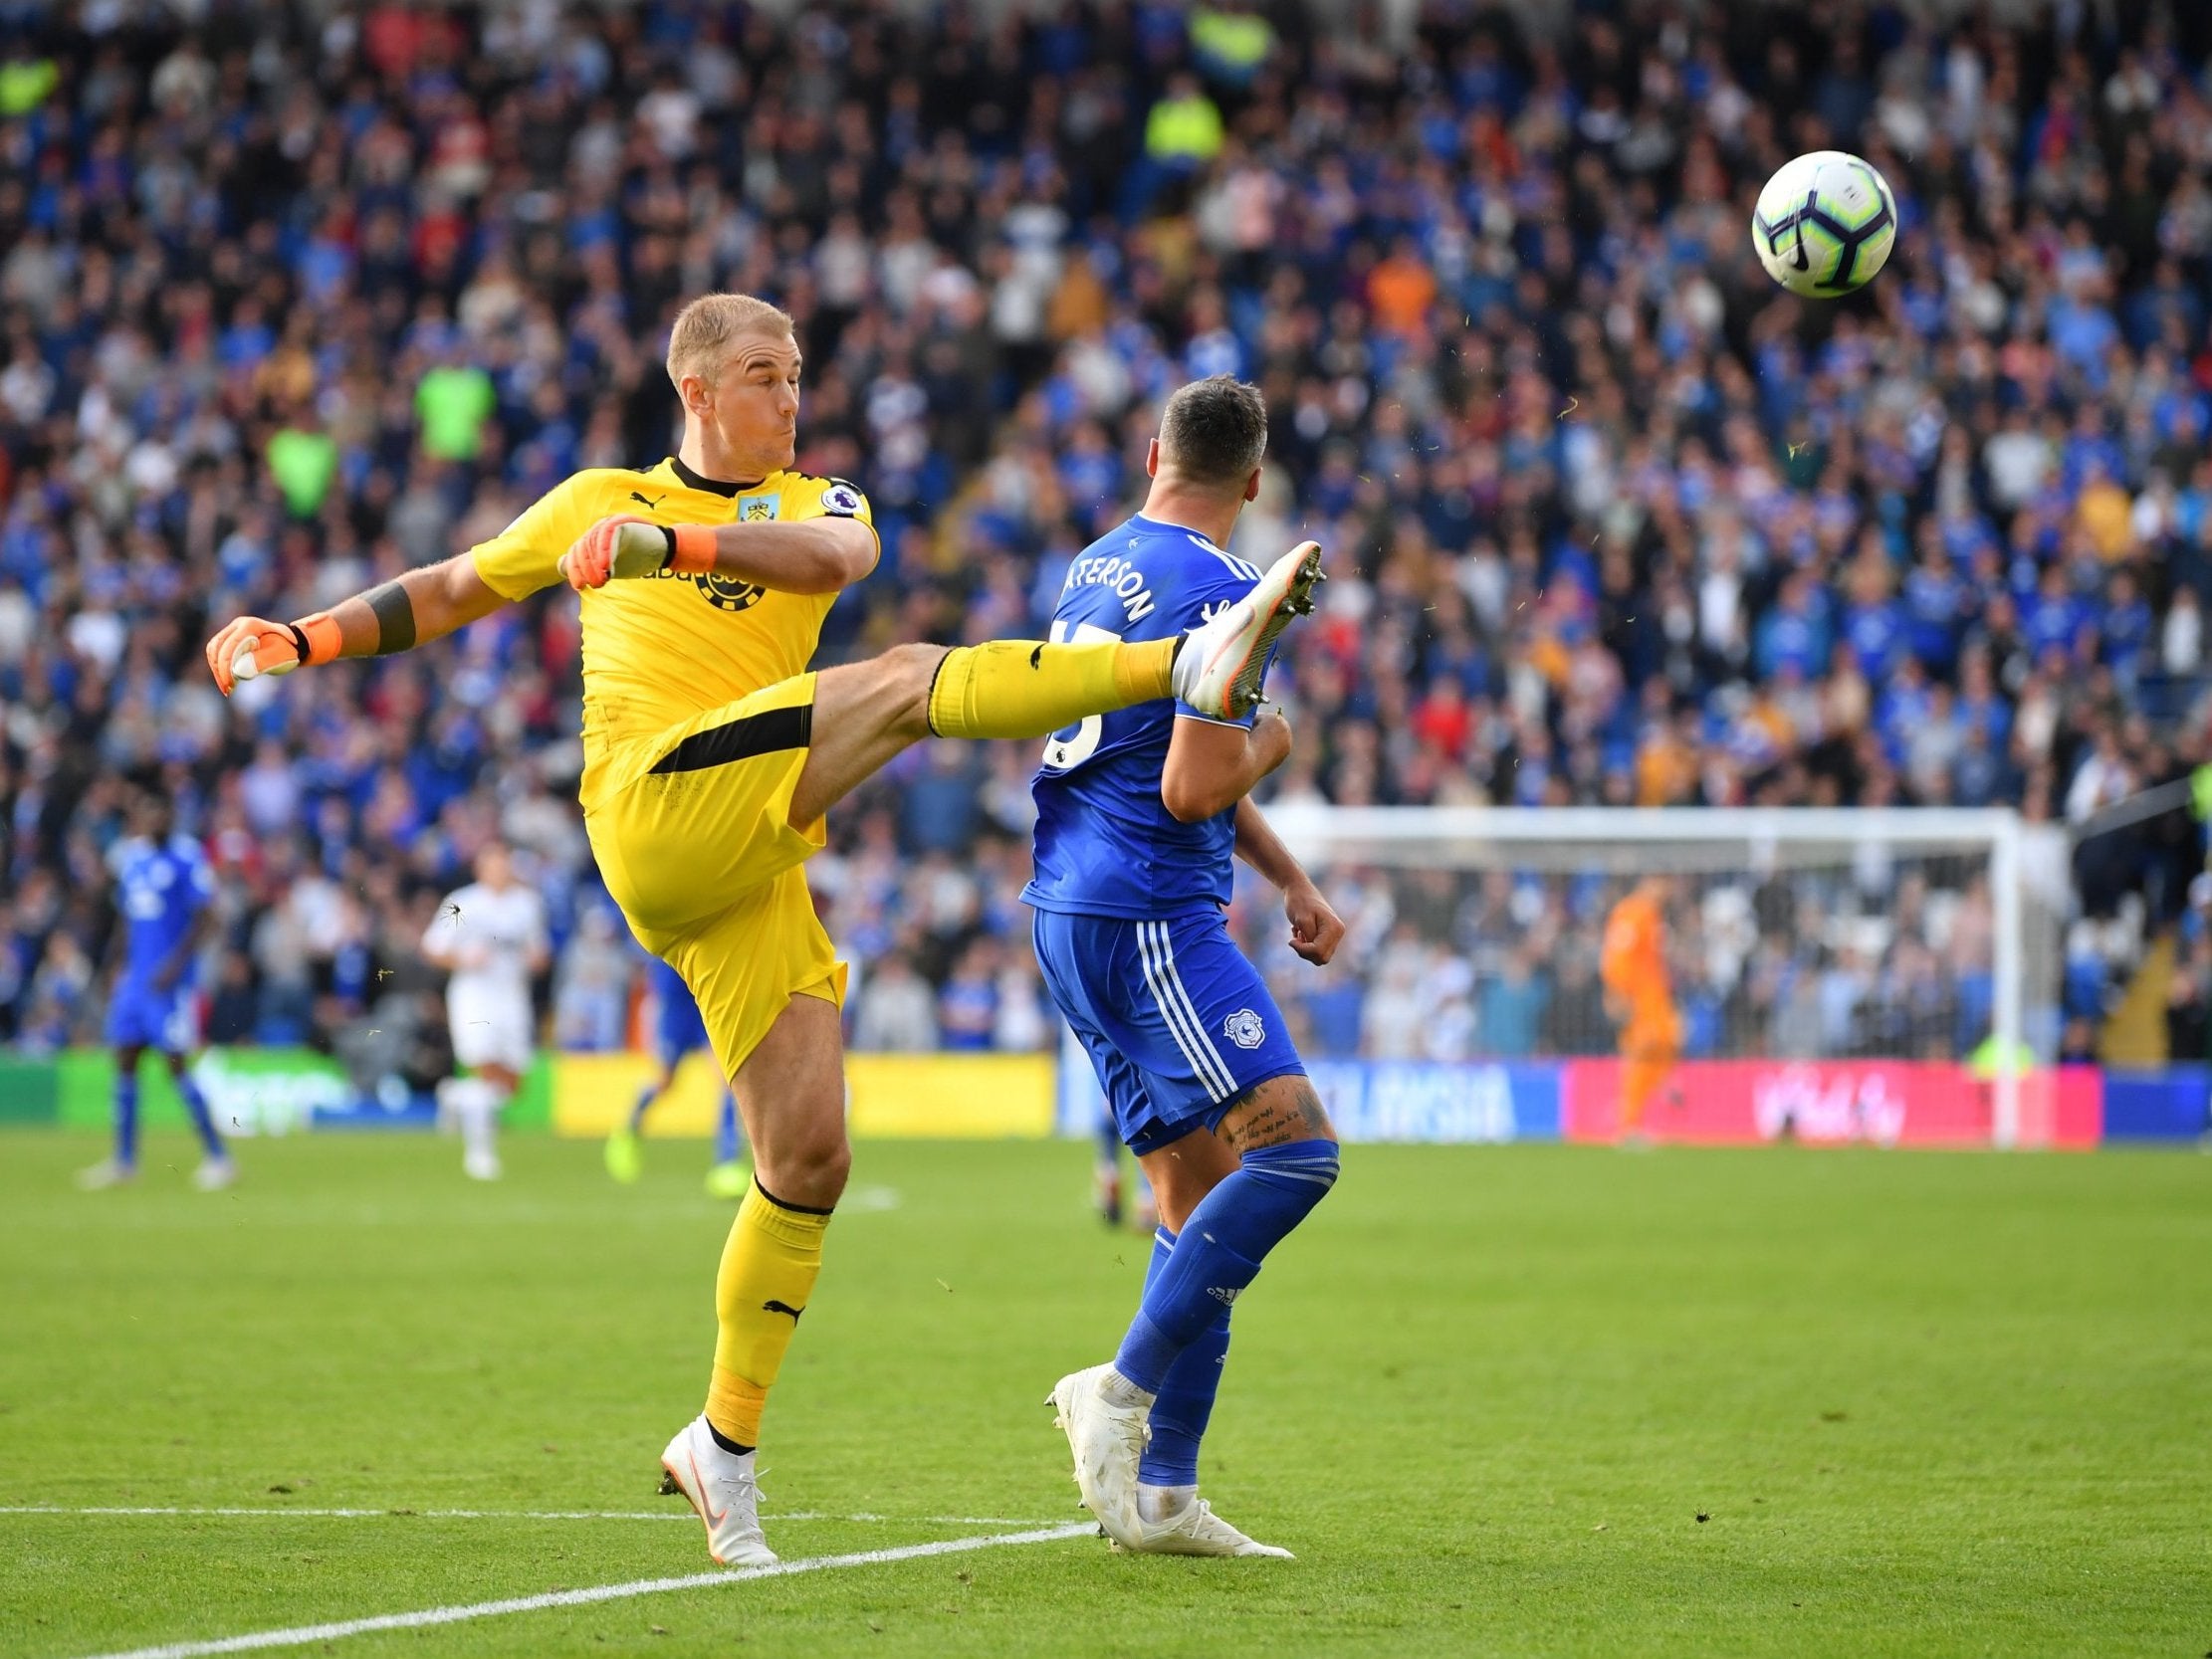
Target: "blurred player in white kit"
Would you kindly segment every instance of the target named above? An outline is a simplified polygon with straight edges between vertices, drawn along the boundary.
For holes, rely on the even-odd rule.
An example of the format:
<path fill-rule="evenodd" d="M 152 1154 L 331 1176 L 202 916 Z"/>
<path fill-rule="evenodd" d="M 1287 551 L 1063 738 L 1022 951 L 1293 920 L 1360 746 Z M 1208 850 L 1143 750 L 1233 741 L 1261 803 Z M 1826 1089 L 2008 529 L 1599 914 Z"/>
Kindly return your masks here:
<path fill-rule="evenodd" d="M 531 980 L 548 963 L 550 950 L 545 911 L 540 894 L 515 879 L 511 854 L 505 846 L 492 842 L 479 853 L 475 866 L 476 881 L 446 897 L 425 933 L 422 947 L 427 959 L 450 973 L 446 995 L 453 1049 L 464 1075 L 442 1083 L 438 1090 L 440 1116 L 457 1120 L 463 1139 L 465 1172 L 474 1179 L 493 1180 L 502 1172 L 495 1145 L 496 1118 L 531 1064 L 535 1043 Z"/>

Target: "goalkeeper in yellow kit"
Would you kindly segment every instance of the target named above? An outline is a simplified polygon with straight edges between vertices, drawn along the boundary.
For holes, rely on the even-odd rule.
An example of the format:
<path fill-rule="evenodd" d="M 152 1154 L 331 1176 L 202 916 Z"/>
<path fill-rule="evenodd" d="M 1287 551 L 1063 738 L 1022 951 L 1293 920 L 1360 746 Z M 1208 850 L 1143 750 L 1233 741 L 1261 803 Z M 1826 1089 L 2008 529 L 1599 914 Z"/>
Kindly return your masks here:
<path fill-rule="evenodd" d="M 835 594 L 872 570 L 879 551 L 865 497 L 850 483 L 792 473 L 801 358 L 788 315 L 758 298 L 716 294 L 687 305 L 673 326 L 666 368 L 685 409 L 681 453 L 643 471 L 587 470 L 556 487 L 491 541 L 294 623 L 235 618 L 207 644 L 217 685 L 335 660 L 408 651 L 565 578 L 581 595 L 584 768 L 579 792 L 590 842 L 607 886 L 641 942 L 679 970 L 696 997 L 755 1149 L 757 1175 L 728 1236 L 716 1284 L 719 1330 L 705 1410 L 664 1451 L 663 1470 L 705 1521 L 711 1555 L 729 1565 L 774 1562 L 760 1528 L 754 1470 L 762 1409 L 818 1273 L 823 1233 L 848 1171 L 839 1014 L 845 974 L 811 905 L 801 863 L 823 845 L 825 810 L 907 746 L 927 736 L 1036 738 L 1088 717 L 1170 695 L 1224 721 L 1252 707 L 1272 644 L 1319 579 L 1319 551 L 1309 542 L 1281 557 L 1249 597 L 1182 638 L 1136 644 L 997 641 L 974 647 L 901 646 L 867 663 L 805 672 Z"/>

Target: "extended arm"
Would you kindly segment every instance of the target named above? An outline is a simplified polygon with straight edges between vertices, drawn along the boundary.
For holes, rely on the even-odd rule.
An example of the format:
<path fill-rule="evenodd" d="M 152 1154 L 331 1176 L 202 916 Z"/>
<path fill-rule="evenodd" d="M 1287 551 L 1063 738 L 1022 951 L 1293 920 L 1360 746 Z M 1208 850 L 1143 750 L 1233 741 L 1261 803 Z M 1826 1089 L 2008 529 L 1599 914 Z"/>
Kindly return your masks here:
<path fill-rule="evenodd" d="M 1297 955 L 1320 966 L 1333 958 L 1346 928 L 1294 856 L 1269 825 L 1257 805 L 1247 798 L 1238 801 L 1234 825 L 1234 851 L 1249 867 L 1284 894 L 1286 916 L 1291 925 L 1290 946 Z"/>
<path fill-rule="evenodd" d="M 718 574 L 794 595 L 835 593 L 868 575 L 877 561 L 877 539 L 874 530 L 858 518 L 829 515 L 802 520 L 663 525 L 629 515 L 595 522 L 561 558 L 562 575 L 579 591 L 603 585 L 607 580 L 646 577 L 668 570 L 680 574 Z"/>
<path fill-rule="evenodd" d="M 234 618 L 207 643 L 206 657 L 219 689 L 228 697 L 236 680 L 285 673 L 304 664 L 320 664 L 340 658 L 395 654 L 444 636 L 496 610 L 509 602 L 478 575 L 473 555 L 465 553 L 406 573 L 397 579 L 292 624 L 251 617 Z"/>

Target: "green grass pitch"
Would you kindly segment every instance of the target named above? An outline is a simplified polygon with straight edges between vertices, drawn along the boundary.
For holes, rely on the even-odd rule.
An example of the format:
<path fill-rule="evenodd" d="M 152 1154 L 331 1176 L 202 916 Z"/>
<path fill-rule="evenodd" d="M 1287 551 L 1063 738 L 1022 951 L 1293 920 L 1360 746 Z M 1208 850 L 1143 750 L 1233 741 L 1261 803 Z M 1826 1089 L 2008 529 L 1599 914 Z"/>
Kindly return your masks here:
<path fill-rule="evenodd" d="M 1298 1552 L 1295 1563 L 1122 1558 L 1092 1537 L 869 1564 L 313 1643 L 334 1655 L 752 1654 L 2203 1654 L 2212 1636 L 2212 1160 L 2185 1153 L 2022 1156 L 1519 1147 L 1353 1147 L 1339 1188 L 1242 1301 L 1205 1486 L 1230 1520 Z M 701 1148 L 659 1141 L 642 1187 L 607 1184 L 594 1145 L 517 1137 L 497 1188 L 464 1184 L 453 1146 L 424 1140 L 328 1137 L 243 1144 L 235 1193 L 193 1194 L 185 1141 L 157 1139 L 137 1191 L 80 1196 L 68 1176 L 101 1149 L 91 1139 L 23 1133 L 0 1140 L 0 1651 L 49 1659 L 696 1572 L 709 1567 L 695 1523 L 638 1519 L 515 1520 L 518 1511 L 624 1517 L 682 1510 L 654 1493 L 658 1449 L 700 1402 L 711 1340 L 710 1281 L 729 1211 L 700 1194 Z M 1069 1144 L 864 1144 L 822 1280 L 771 1408 L 764 1459 L 772 1541 L 789 1557 L 841 1555 L 1073 1522 L 1073 1487 L 1041 1396 L 1061 1370 L 1107 1355 L 1137 1293 L 1146 1241 L 1107 1233 L 1083 1208 L 1086 1150 Z M 135 1505 L 253 1514 L 132 1517 L 72 1512 Z"/>

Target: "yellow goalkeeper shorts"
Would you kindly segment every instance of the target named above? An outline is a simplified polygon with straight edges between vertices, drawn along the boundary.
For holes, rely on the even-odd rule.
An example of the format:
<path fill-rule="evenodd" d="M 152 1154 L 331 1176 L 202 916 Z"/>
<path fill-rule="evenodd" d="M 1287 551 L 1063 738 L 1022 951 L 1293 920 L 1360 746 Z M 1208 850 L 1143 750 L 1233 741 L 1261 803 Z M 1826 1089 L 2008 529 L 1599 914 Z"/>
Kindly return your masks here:
<path fill-rule="evenodd" d="M 791 798 L 808 753 L 816 677 L 805 673 L 707 713 L 613 757 L 591 792 L 584 822 L 602 878 L 641 944 L 676 968 L 693 992 L 725 1076 L 734 1076 L 794 994 L 814 995 L 841 1006 L 846 974 L 816 914 L 801 866 L 825 841 L 821 819 L 799 829 L 789 822 Z"/>

